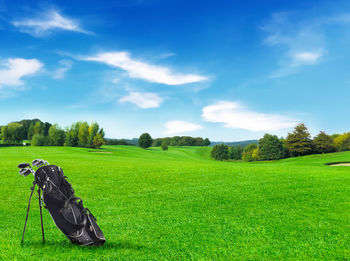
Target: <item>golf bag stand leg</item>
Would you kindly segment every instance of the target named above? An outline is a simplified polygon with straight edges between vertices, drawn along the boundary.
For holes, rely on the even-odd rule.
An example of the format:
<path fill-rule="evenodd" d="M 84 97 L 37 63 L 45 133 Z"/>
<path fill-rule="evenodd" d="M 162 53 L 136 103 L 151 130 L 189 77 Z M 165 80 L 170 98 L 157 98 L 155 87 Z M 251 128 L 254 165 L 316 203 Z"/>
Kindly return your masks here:
<path fill-rule="evenodd" d="M 31 188 L 31 193 L 29 199 L 27 210 L 25 222 L 24 228 L 22 236 L 21 244 L 22 244 L 24 240 L 24 236 L 26 228 L 28 217 L 30 206 L 32 195 L 33 195 L 36 183 L 34 182 L 33 181 L 33 186 Z"/>
<path fill-rule="evenodd" d="M 43 220 L 42 213 L 42 205 L 41 190 L 39 186 L 38 191 L 39 204 L 40 214 L 41 222 L 42 238 L 42 242 L 45 243 L 44 232 Z"/>

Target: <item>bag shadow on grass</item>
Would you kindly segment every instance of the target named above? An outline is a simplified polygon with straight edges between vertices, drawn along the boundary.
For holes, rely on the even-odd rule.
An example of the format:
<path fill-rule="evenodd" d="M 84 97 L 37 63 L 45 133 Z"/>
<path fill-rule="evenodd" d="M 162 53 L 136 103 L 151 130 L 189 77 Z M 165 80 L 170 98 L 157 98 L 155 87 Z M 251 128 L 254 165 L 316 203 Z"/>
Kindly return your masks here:
<path fill-rule="evenodd" d="M 138 245 L 127 241 L 122 241 L 112 242 L 108 241 L 102 246 L 82 246 L 71 244 L 70 242 L 64 241 L 45 241 L 47 242 L 43 243 L 40 241 L 34 241 L 30 242 L 24 242 L 21 246 L 22 248 L 31 247 L 37 248 L 54 247 L 58 247 L 61 249 L 69 249 L 82 248 L 91 249 L 95 248 L 97 250 L 102 250 L 107 249 L 105 250 L 116 249 L 114 250 L 121 249 L 137 250 L 139 251 L 145 249 L 146 247 L 142 245 Z"/>
<path fill-rule="evenodd" d="M 105 249 L 124 249 L 137 250 L 141 250 L 146 249 L 146 247 L 142 245 L 138 245 L 127 241 L 111 242 L 108 242 L 108 241 L 102 246 L 98 248 Z"/>

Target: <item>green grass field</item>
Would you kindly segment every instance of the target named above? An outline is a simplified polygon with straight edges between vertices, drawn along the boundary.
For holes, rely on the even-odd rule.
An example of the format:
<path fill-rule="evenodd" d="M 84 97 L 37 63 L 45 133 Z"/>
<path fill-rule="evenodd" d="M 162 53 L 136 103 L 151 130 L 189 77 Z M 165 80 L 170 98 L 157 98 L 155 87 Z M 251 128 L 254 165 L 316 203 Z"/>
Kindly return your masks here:
<path fill-rule="evenodd" d="M 220 162 L 209 159 L 210 148 L 186 147 L 170 147 L 166 153 L 155 147 L 145 150 L 129 146 L 106 146 L 99 154 L 88 149 L 59 147 L 0 147 L 0 174 L 2 182 L 0 192 L 0 259 L 7 260 L 47 259 L 66 260 L 112 260 L 219 259 L 262 260 L 301 259 L 305 260 L 316 259 L 328 260 L 333 259 L 346 260 L 350 258 L 350 167 L 331 167 L 323 163 L 350 160 L 350 152 L 292 158 L 279 161 L 250 163 L 238 162 Z M 40 221 L 37 200 L 33 201 L 24 246 L 20 245 L 21 236 L 32 177 L 25 178 L 18 175 L 17 163 L 30 162 L 35 158 L 43 158 L 54 164 L 61 166 L 76 192 L 84 201 L 84 205 L 92 211 L 108 241 L 103 247 L 82 247 L 71 245 L 68 240 L 55 226 L 48 212 L 43 210 L 47 244 L 41 245 Z"/>

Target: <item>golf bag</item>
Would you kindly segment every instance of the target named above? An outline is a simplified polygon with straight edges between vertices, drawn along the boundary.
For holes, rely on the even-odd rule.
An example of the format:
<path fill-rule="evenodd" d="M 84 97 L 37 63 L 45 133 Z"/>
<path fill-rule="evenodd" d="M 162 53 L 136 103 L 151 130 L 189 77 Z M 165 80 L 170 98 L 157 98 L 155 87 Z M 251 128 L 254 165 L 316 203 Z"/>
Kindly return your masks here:
<path fill-rule="evenodd" d="M 65 177 L 61 168 L 54 165 L 47 165 L 39 168 L 34 172 L 35 179 L 33 183 L 32 194 L 37 183 L 39 190 L 38 188 L 40 212 L 41 214 L 40 189 L 43 193 L 42 198 L 45 205 L 56 225 L 70 240 L 73 244 L 82 245 L 103 245 L 105 241 L 105 237 L 96 222 L 96 219 L 89 210 L 83 206 L 83 201 L 74 195 L 75 191 Z M 42 222 L 43 243 L 44 239 L 43 223 Z M 29 208 L 29 204 L 28 207 L 26 221 L 27 222 Z M 22 240 L 23 241 L 25 230 L 24 228 Z"/>

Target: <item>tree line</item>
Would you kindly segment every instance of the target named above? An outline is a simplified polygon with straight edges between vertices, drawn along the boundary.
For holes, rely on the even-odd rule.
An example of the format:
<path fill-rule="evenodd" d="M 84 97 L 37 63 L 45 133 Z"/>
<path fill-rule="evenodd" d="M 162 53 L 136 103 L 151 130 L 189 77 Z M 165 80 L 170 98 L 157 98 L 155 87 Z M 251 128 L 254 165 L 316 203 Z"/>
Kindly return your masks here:
<path fill-rule="evenodd" d="M 2 143 L 15 144 L 20 143 L 24 140 L 31 140 L 34 134 L 40 134 L 46 136 L 48 135 L 48 132 L 52 124 L 48 122 L 43 122 L 38 119 L 34 119 L 32 120 L 24 120 L 10 123 L 4 126 L 0 126 L 0 136 L 4 142 Z"/>
<path fill-rule="evenodd" d="M 63 129 L 57 124 L 51 124 L 47 122 L 43 122 L 37 119 L 32 120 L 25 120 L 18 122 L 13 122 L 1 127 L 1 131 L 0 136 L 3 144 L 21 144 L 25 140 L 30 140 L 31 146 L 61 146 L 84 147 L 98 148 L 105 144 L 104 137 L 105 135 L 103 130 L 97 123 L 77 122 L 73 123 L 70 127 Z"/>
<path fill-rule="evenodd" d="M 172 146 L 209 146 L 211 141 L 207 138 L 204 139 L 200 137 L 180 136 L 175 136 L 173 137 L 157 138 L 153 140 L 152 146 L 157 147 L 161 146 L 162 143 Z"/>
<path fill-rule="evenodd" d="M 66 146 L 79 147 L 98 148 L 105 144 L 110 145 L 137 145 L 143 148 L 147 148 L 153 146 L 160 146 L 163 150 L 167 150 L 169 146 L 209 146 L 210 142 L 208 138 L 204 139 L 200 137 L 180 136 L 153 139 L 148 133 L 143 133 L 139 138 L 129 139 L 106 139 L 104 131 L 97 123 L 77 122 L 73 123 L 70 127 L 63 129 L 57 124 L 52 124 L 47 122 L 43 122 L 37 118 L 32 120 L 24 120 L 16 122 L 12 122 L 4 126 L 0 126 L 0 137 L 3 144 L 12 145 L 22 144 L 23 142 L 28 140 L 32 146 Z"/>
<path fill-rule="evenodd" d="M 158 147 L 163 145 L 161 144 L 172 146 L 209 146 L 211 143 L 208 138 L 202 139 L 204 138 L 198 137 L 182 136 L 178 136 L 162 138 L 158 138 L 154 139 L 150 136 L 149 135 L 151 142 L 150 146 L 154 147 Z M 131 145 L 140 146 L 140 145 L 139 141 L 141 137 L 146 137 L 141 135 L 139 138 L 127 139 L 106 139 L 106 145 Z M 148 132 L 143 134 L 148 134 L 149 136 Z"/>
<path fill-rule="evenodd" d="M 312 139 L 305 124 L 301 123 L 296 126 L 293 132 L 289 133 L 286 138 L 279 138 L 275 135 L 265 134 L 263 138 L 259 139 L 258 144 L 254 143 L 248 145 L 244 147 L 240 146 L 228 146 L 224 144 L 219 144 L 214 146 L 211 152 L 212 159 L 221 160 L 240 160 L 247 161 L 270 160 L 275 160 L 285 158 L 321 153 L 350 150 L 350 132 L 345 132 L 347 133 L 329 135 L 323 131 L 322 131 Z"/>
<path fill-rule="evenodd" d="M 136 146 L 138 144 L 138 140 L 137 138 L 131 139 L 113 139 L 105 138 L 106 145 L 125 145 Z"/>
<path fill-rule="evenodd" d="M 151 147 L 161 147 L 163 151 L 164 150 L 168 150 L 168 146 L 209 146 L 210 142 L 208 138 L 204 139 L 200 137 L 180 136 L 161 138 L 152 139 L 152 138 L 149 133 L 144 133 L 139 137 L 138 142 L 138 146 L 145 149 Z"/>

